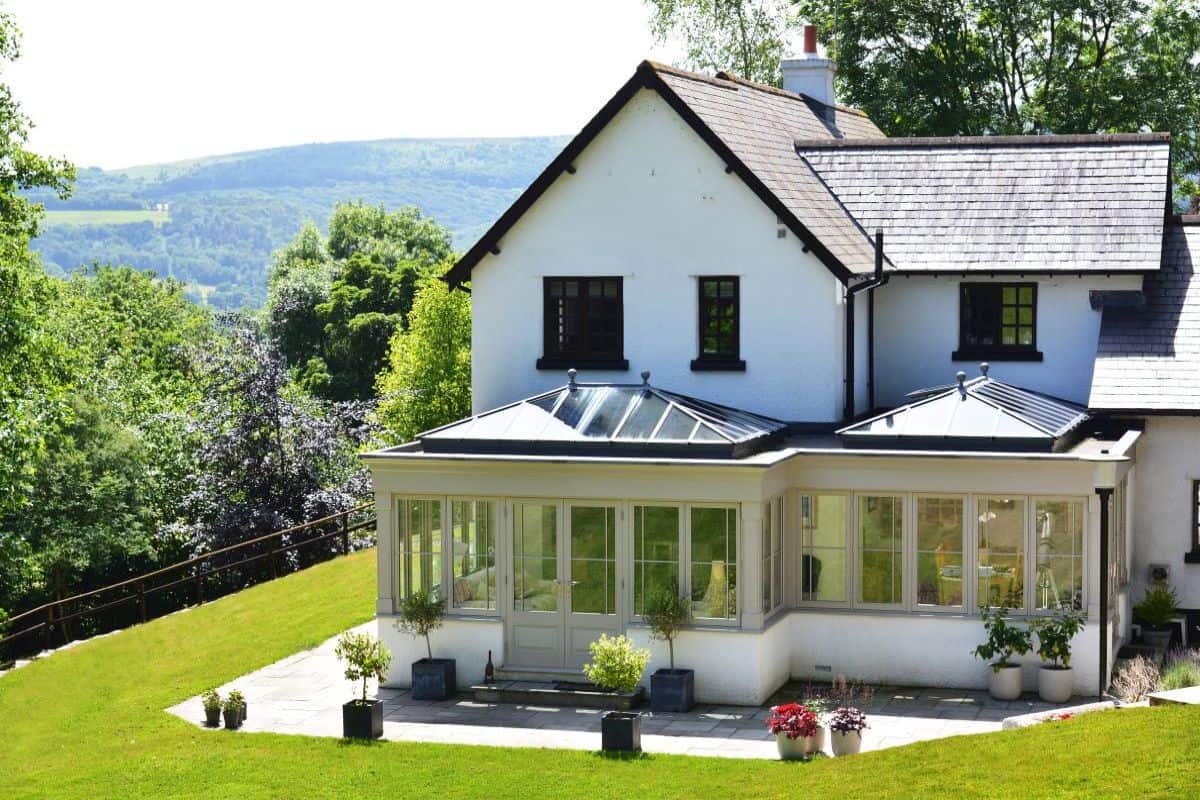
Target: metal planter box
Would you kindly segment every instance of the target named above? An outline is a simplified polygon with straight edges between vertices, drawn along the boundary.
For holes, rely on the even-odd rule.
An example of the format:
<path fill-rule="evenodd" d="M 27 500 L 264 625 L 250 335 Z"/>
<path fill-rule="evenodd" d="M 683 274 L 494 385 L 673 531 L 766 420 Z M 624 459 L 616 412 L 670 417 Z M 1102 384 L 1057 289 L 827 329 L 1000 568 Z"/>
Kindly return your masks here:
<path fill-rule="evenodd" d="M 640 752 L 641 718 L 640 714 L 635 712 L 609 711 L 602 716 L 602 750 L 606 752 Z"/>
<path fill-rule="evenodd" d="M 456 663 L 454 659 L 433 659 L 425 658 L 412 663 L 412 698 L 416 700 L 424 700 L 437 701 L 449 699 L 456 693 Z"/>
<path fill-rule="evenodd" d="M 360 701 L 351 701 L 343 704 L 343 737 L 348 738 L 372 739 L 381 737 L 383 733 L 383 703 L 379 700 L 372 700 L 363 705 Z"/>
<path fill-rule="evenodd" d="M 653 673 L 651 677 L 651 710 L 659 712 L 688 712 L 694 705 L 694 669 L 672 669 L 662 668 Z"/>

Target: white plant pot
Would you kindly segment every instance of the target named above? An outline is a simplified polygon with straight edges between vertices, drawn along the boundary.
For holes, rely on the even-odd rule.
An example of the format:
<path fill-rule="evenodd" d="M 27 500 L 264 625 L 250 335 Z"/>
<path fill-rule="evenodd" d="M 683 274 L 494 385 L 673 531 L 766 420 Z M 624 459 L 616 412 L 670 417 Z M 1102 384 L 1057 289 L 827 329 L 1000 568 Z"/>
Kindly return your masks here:
<path fill-rule="evenodd" d="M 1071 668 L 1060 669 L 1044 666 L 1039 670 L 1038 685 L 1040 698 L 1045 702 L 1056 703 L 1065 703 L 1070 699 L 1073 693 L 1073 672 Z"/>
<path fill-rule="evenodd" d="M 777 748 L 781 760 L 803 760 L 807 758 L 809 753 L 809 743 L 812 737 L 790 739 L 783 733 L 776 734 L 777 740 Z"/>
<path fill-rule="evenodd" d="M 1014 700 L 1020 697 L 1022 689 L 1022 667 L 1018 664 L 1012 664 L 995 669 L 989 665 L 989 693 L 993 699 L 1004 701 Z"/>
<path fill-rule="evenodd" d="M 803 740 L 807 743 L 808 753 L 810 755 L 824 752 L 826 737 L 826 728 L 822 725 L 818 724 L 816 731 L 814 735 Z"/>
<path fill-rule="evenodd" d="M 860 752 L 862 743 L 862 735 L 861 731 L 831 731 L 830 735 L 832 740 L 832 748 L 834 756 L 841 756 L 858 754 Z"/>

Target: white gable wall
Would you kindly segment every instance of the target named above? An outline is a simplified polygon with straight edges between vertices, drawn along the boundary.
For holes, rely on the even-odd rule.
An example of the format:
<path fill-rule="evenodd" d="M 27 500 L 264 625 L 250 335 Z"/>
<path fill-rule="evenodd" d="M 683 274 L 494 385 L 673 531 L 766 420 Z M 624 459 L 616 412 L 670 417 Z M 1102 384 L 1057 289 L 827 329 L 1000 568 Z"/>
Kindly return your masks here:
<path fill-rule="evenodd" d="M 964 370 L 970 378 L 978 375 L 978 361 L 953 361 L 951 355 L 959 345 L 959 284 L 963 282 L 1013 281 L 1037 283 L 1037 346 L 1045 358 L 1040 362 L 993 361 L 990 375 L 1000 380 L 1080 403 L 1087 404 L 1098 339 L 1101 312 L 1091 309 L 1089 290 L 1141 290 L 1141 276 L 1021 276 L 1011 277 L 984 275 L 976 277 L 894 277 L 876 293 L 876 404 L 891 407 L 904 402 L 904 394 L 918 388 L 953 383 L 956 371 Z"/>
<path fill-rule="evenodd" d="M 500 241 L 500 255 L 487 255 L 473 271 L 473 407 L 480 412 L 566 383 L 564 370 L 538 371 L 534 363 L 542 354 L 542 279 L 546 276 L 622 276 L 624 285 L 624 354 L 629 363 L 628 372 L 580 371 L 580 381 L 638 382 L 640 370 L 651 370 L 654 385 L 788 420 L 829 421 L 840 420 L 844 398 L 843 306 L 837 300 L 841 285 L 790 231 L 780 239 L 778 219 L 708 146 L 655 92 L 640 91 L 575 160 L 576 174 L 562 174 Z M 698 353 L 697 275 L 737 274 L 741 279 L 741 356 L 747 363 L 746 372 L 692 372 L 690 362 Z"/>

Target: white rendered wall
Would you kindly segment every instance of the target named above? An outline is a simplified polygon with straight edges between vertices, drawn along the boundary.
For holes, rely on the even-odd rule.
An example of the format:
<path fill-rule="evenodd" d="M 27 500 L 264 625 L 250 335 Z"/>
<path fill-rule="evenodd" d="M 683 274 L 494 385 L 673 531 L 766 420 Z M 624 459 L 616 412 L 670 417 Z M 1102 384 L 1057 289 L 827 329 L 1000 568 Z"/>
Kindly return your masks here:
<path fill-rule="evenodd" d="M 461 690 L 482 681 L 489 650 L 496 666 L 501 666 L 503 647 L 503 626 L 499 619 L 459 619 L 448 619 L 442 628 L 431 633 L 430 637 L 434 658 L 455 658 L 456 682 Z M 389 687 L 411 687 L 411 662 L 428 657 L 425 641 L 401 632 L 395 627 L 396 616 L 381 614 L 377 616 L 378 637 L 393 655 L 388 675 L 382 684 Z"/>
<path fill-rule="evenodd" d="M 656 93 L 643 89 L 575 160 L 576 174 L 562 174 L 499 243 L 501 254 L 486 256 L 473 271 L 473 408 L 480 412 L 566 383 L 565 370 L 538 371 L 534 366 L 543 349 L 543 276 L 622 276 L 624 283 L 624 353 L 629 371 L 582 371 L 580 381 L 638 382 L 640 370 L 651 370 L 654 385 L 789 420 L 831 421 L 840 419 L 844 401 L 841 284 L 789 231 L 780 239 L 777 218 Z M 697 275 L 740 275 L 741 307 L 741 356 L 748 364 L 745 372 L 692 372 L 689 364 L 698 354 Z"/>
<path fill-rule="evenodd" d="M 1140 602 L 1148 582 L 1150 565 L 1163 564 L 1169 566 L 1171 583 L 1178 594 L 1181 608 L 1200 609 L 1200 565 L 1185 564 L 1182 557 L 1192 546 L 1192 481 L 1200 478 L 1200 417 L 1148 417 L 1143 435 L 1137 444 L 1138 462 L 1132 480 L 1130 495 L 1133 502 L 1133 523 L 1128 534 L 1133 546 L 1130 574 L 1133 603 Z"/>
<path fill-rule="evenodd" d="M 904 402 L 904 394 L 915 389 L 952 383 L 956 372 L 963 369 L 970 378 L 978 375 L 978 361 L 953 361 L 950 356 L 959 346 L 959 284 L 965 281 L 1005 281 L 1005 276 L 955 277 L 893 277 L 888 284 L 876 291 L 876 357 L 877 403 L 881 406 L 894 406 Z M 1081 403 L 1088 401 L 1099 330 L 1100 312 L 1091 309 L 1088 290 L 1141 290 L 1141 276 L 1064 277 L 1014 277 L 1008 280 L 1038 283 L 1037 346 L 1044 356 L 1043 362 L 993 362 L 990 375 L 1001 380 Z"/>

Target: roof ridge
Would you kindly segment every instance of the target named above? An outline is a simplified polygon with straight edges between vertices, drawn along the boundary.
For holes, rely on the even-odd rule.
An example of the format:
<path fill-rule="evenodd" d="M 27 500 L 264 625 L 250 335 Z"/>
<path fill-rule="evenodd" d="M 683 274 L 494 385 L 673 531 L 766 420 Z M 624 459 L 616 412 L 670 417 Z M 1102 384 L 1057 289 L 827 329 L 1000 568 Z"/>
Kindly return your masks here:
<path fill-rule="evenodd" d="M 827 108 L 831 108 L 865 118 L 870 119 L 868 114 L 860 109 L 844 105 L 827 103 L 805 93 L 794 92 L 767 84 L 761 83 L 744 78 L 728 71 L 721 70 L 714 77 L 751 88 L 791 99 L 805 102 L 810 101 Z"/>
<path fill-rule="evenodd" d="M 648 59 L 644 59 L 639 66 L 639 70 L 648 69 L 657 72 L 661 72 L 687 79 L 695 80 L 737 92 L 737 85 L 728 85 L 736 82 L 721 77 L 722 73 L 715 76 L 706 75 Z"/>
<path fill-rule="evenodd" d="M 1075 134 L 921 137 L 837 139 L 796 139 L 793 146 L 798 150 L 837 149 L 906 148 L 931 148 L 973 146 L 1024 146 L 1055 145 L 1059 146 L 1084 145 L 1170 143 L 1172 134 L 1165 132 L 1133 133 Z"/>

